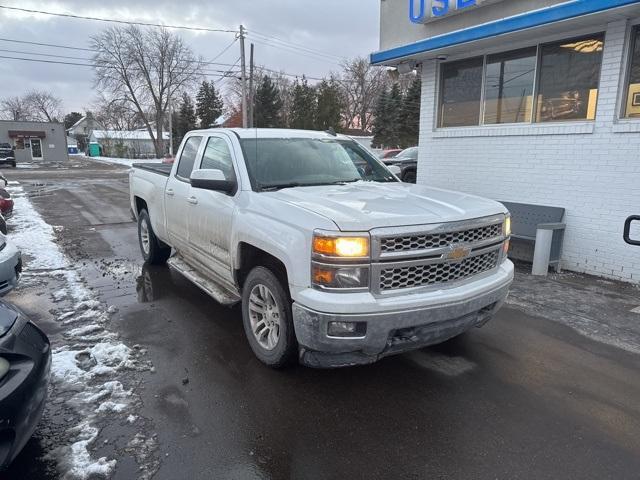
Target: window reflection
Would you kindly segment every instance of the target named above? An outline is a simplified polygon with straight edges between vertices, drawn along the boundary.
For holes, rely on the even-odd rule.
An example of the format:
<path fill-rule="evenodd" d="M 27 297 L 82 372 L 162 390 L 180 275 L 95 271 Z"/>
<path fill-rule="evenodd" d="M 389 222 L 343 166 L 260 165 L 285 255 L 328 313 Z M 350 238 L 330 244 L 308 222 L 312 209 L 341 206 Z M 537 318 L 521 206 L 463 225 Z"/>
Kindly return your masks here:
<path fill-rule="evenodd" d="M 484 124 L 490 124 L 530 122 L 533 102 L 533 94 L 535 78 L 537 47 L 524 49 L 495 55 L 488 56 L 486 70 Z"/>
<path fill-rule="evenodd" d="M 629 76 L 629 82 L 627 92 L 627 98 L 625 110 L 625 116 L 628 118 L 640 118 L 640 27 L 635 27 L 632 38 L 631 60 Z"/>
<path fill-rule="evenodd" d="M 476 58 L 443 64 L 441 82 L 441 110 L 440 127 L 448 127 L 478 125 L 480 118 L 480 110 L 483 68 L 483 57 Z"/>
<path fill-rule="evenodd" d="M 536 121 L 541 122 L 575 120 L 591 120 L 595 119 L 600 71 L 604 41 L 604 34 L 600 34 L 576 40 L 566 41 L 541 46 L 541 56 Z"/>

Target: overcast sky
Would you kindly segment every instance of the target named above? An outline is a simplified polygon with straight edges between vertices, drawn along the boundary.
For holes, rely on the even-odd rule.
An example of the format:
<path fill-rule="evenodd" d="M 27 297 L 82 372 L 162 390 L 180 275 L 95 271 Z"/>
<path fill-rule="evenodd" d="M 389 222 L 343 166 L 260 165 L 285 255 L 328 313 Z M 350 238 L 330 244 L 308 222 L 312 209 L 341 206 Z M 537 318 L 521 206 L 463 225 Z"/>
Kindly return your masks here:
<path fill-rule="evenodd" d="M 54 2 L 23 0 L 0 0 L 0 5 L 88 16 L 168 24 L 237 29 L 241 23 L 251 32 L 277 37 L 283 40 L 337 56 L 350 57 L 368 54 L 377 49 L 379 24 L 379 0 L 189 0 L 185 1 L 147 0 L 61 0 Z M 44 89 L 52 91 L 64 101 L 64 112 L 83 111 L 90 106 L 94 98 L 92 69 L 87 67 L 37 63 L 0 58 L 0 97 L 20 95 L 31 89 Z M 90 35 L 110 25 L 100 22 L 9 11 L 0 9 L 0 38 L 88 48 Z M 313 55 L 303 52 L 266 45 L 263 37 L 255 37 L 256 63 L 272 69 L 318 77 L 339 69 L 339 58 Z M 89 58 L 90 52 L 13 43 L 0 40 L 0 56 L 23 57 L 85 63 L 89 61 L 29 55 L 22 52 Z M 195 53 L 209 59 L 216 57 L 233 39 L 233 33 L 211 33 L 174 30 L 190 44 Z M 233 63 L 239 58 L 239 47 L 237 43 L 215 61 L 225 63 Z"/>

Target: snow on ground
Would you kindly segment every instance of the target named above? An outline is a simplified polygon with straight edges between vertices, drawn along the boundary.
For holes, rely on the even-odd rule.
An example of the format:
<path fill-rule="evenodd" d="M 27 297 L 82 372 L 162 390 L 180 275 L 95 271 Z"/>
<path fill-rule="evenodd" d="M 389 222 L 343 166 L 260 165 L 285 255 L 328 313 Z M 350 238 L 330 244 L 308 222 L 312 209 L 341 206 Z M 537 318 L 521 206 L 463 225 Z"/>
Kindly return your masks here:
<path fill-rule="evenodd" d="M 146 352 L 137 345 L 130 349 L 120 341 L 117 334 L 109 330 L 110 317 L 117 310 L 100 303 L 85 286 L 78 272 L 56 243 L 54 230 L 34 208 L 21 186 L 13 184 L 8 188 L 15 202 L 10 239 L 22 250 L 25 261 L 22 286 L 41 281 L 44 276 L 63 280 L 65 287 L 51 293 L 51 298 L 60 308 L 56 320 L 66 327 L 61 339 L 52 343 L 51 401 L 62 401 L 75 412 L 76 425 L 69 428 L 69 440 L 45 455 L 56 462 L 61 478 L 68 480 L 85 480 L 96 477 L 105 478 L 110 476 L 116 467 L 118 461 L 105 457 L 95 458 L 92 454 L 102 424 L 118 419 L 130 423 L 139 400 L 133 390 L 126 390 L 120 380 L 124 372 L 135 370 L 151 370 L 151 364 L 143 358 Z M 151 442 L 140 442 L 138 432 L 131 442 L 141 445 L 141 453 L 135 458 L 148 459 Z M 148 466 L 140 464 L 141 471 L 152 475 Z"/>
<path fill-rule="evenodd" d="M 110 157 L 97 156 L 93 157 L 89 157 L 90 159 L 105 163 L 120 165 L 131 167 L 135 163 L 162 163 L 163 159 L 136 159 L 116 158 Z"/>

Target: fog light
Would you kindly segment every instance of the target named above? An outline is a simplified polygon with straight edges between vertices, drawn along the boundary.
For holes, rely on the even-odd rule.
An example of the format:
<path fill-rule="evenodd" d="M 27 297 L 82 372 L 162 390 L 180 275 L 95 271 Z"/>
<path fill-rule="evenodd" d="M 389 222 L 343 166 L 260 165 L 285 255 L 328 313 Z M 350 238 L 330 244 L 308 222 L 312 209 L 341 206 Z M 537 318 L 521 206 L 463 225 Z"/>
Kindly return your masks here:
<path fill-rule="evenodd" d="M 364 337 L 366 334 L 366 322 L 328 322 L 328 330 L 327 332 L 328 336 L 337 337 Z"/>

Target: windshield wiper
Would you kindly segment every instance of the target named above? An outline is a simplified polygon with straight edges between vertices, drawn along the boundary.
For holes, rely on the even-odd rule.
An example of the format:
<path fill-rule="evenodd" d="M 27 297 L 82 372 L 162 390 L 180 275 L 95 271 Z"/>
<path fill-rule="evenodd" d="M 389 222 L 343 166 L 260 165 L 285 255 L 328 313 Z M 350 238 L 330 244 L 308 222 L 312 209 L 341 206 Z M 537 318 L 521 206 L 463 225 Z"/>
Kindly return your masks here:
<path fill-rule="evenodd" d="M 358 179 L 340 180 L 341 181 L 326 182 L 310 183 L 294 182 L 278 184 L 270 185 L 260 185 L 260 191 L 275 191 L 287 188 L 304 187 L 322 186 L 331 185 L 344 185 L 348 183 L 353 183 L 361 180 L 359 177 Z"/>

